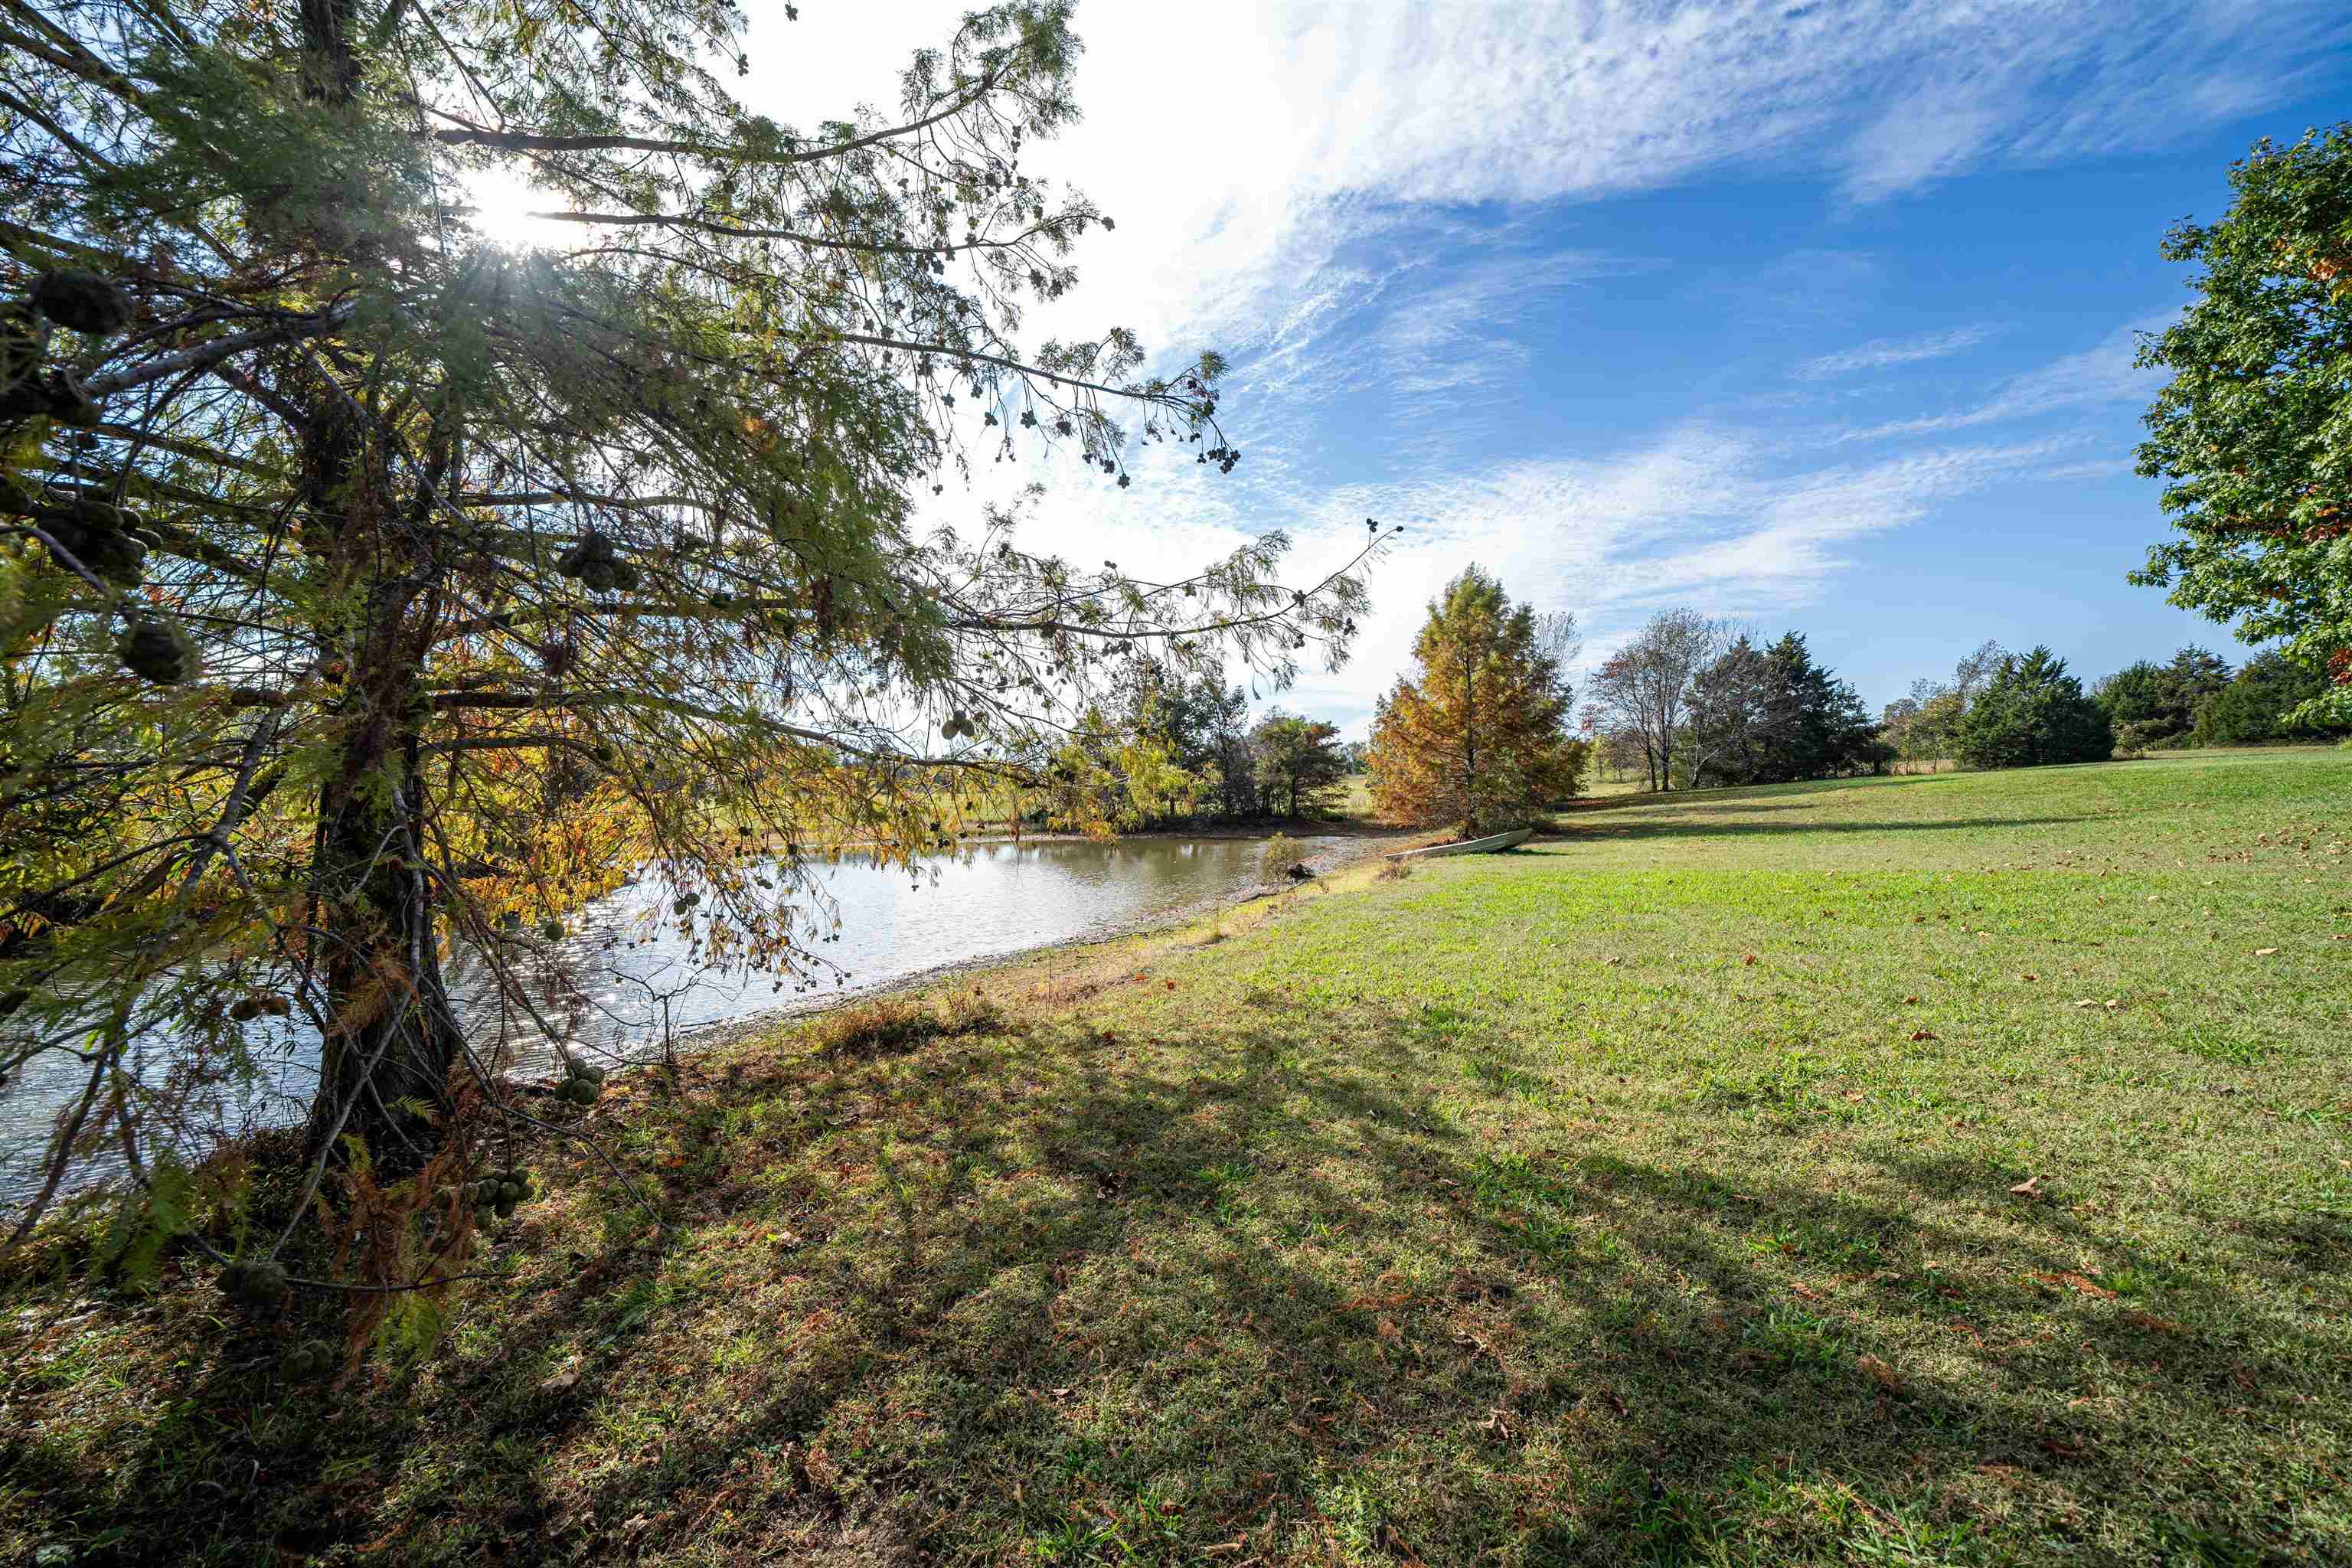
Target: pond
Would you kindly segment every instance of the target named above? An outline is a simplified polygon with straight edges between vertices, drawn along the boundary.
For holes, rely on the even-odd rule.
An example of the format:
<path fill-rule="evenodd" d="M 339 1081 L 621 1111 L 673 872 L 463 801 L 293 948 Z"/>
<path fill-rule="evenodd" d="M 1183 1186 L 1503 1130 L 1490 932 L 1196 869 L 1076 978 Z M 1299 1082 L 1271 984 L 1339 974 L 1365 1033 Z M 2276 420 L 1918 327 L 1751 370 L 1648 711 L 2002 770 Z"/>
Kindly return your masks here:
<path fill-rule="evenodd" d="M 775 973 L 701 969 L 667 913 L 660 888 L 649 881 L 625 889 L 576 915 L 551 961 L 562 968 L 553 990 L 572 996 L 560 1026 L 598 1052 L 638 1057 L 659 1049 L 666 1033 L 689 1046 L 691 1033 L 763 1014 L 807 1011 L 849 994 L 954 966 L 1139 929 L 1248 895 L 1264 885 L 1263 840 L 1152 838 L 1101 843 L 1066 840 L 992 843 L 923 862 L 920 877 L 854 860 L 818 868 L 841 917 L 840 939 L 821 951 L 846 973 L 803 994 Z M 259 1081 L 206 1090 L 187 1125 L 233 1133 L 300 1121 L 316 1081 L 316 1036 L 305 1026 L 263 1020 L 248 1026 L 248 1044 L 264 1070 Z M 36 1059 L 0 1090 L 0 1206 L 37 1188 L 37 1168 L 58 1108 L 78 1090 L 85 1074 L 71 1061 L 53 1055 Z M 447 968 L 454 1000 L 476 1049 L 524 1077 L 552 1071 L 553 1053 L 535 1024 L 509 1014 L 475 962 L 461 952 Z M 1297 841 L 1308 862 L 1327 868 L 1359 841 L 1329 836 Z M 168 1049 L 154 1049 L 142 1070 L 159 1076 L 169 1068 Z"/>

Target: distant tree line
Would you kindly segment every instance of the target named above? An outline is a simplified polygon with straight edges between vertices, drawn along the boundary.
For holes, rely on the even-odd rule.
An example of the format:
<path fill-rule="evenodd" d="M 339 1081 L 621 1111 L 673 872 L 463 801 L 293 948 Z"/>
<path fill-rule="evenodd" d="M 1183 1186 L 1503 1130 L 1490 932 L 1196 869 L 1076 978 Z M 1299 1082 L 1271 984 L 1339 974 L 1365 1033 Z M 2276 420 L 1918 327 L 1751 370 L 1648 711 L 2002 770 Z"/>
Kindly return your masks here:
<path fill-rule="evenodd" d="M 1814 660 L 1802 634 L 1792 631 L 1766 645 L 1720 621 L 1685 608 L 1659 613 L 1601 668 L 1591 685 L 1584 722 L 1600 736 L 1604 762 L 1642 770 L 1653 790 L 1779 783 L 1882 772 L 1894 755 L 1853 687 Z"/>
<path fill-rule="evenodd" d="M 1336 806 L 1349 773 L 1361 770 L 1361 744 L 1344 746 L 1336 725 L 1276 710 L 1252 722 L 1246 691 L 1225 684 L 1220 673 L 1190 673 L 1169 661 L 1140 657 L 1129 660 L 1098 729 L 1100 746 L 1122 751 L 1122 768 L 1133 794 L 1131 817 L 1144 826 L 1315 816 Z"/>
<path fill-rule="evenodd" d="M 2331 692 L 2329 679 L 2273 649 L 2258 653 L 2234 673 L 2221 658 L 2199 647 L 2182 647 L 2165 664 L 2141 660 L 2098 681 L 2093 694 L 2113 721 L 2117 750 L 2127 752 L 2188 747 L 2312 742 L 2352 733 L 2352 721 L 2333 719 L 2318 700 Z"/>
<path fill-rule="evenodd" d="M 1948 682 L 1917 681 L 1909 696 L 1886 706 L 1881 732 L 1898 758 L 1916 763 L 1947 758 L 1977 768 L 2098 760 L 2155 749 L 2319 741 L 2352 730 L 2314 711 L 2314 700 L 2327 691 L 2327 679 L 2273 651 L 2258 653 L 2235 673 L 2222 658 L 2200 647 L 2182 647 L 2163 664 L 2143 659 L 2096 682 L 2087 693 L 2046 647 L 2018 656 L 1989 641 L 1960 660 Z"/>

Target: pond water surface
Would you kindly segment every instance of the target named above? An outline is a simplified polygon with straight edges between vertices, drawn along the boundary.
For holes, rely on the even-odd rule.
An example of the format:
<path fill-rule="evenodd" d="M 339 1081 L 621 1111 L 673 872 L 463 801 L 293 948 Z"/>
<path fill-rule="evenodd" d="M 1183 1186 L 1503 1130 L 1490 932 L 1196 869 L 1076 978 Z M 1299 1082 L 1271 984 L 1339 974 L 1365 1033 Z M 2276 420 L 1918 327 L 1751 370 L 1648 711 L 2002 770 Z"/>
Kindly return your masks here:
<path fill-rule="evenodd" d="M 600 1054 L 629 1058 L 658 1051 L 667 1031 L 688 1047 L 692 1032 L 767 1013 L 811 1010 L 838 997 L 949 967 L 1140 928 L 1236 900 L 1265 886 L 1263 840 L 1138 838 L 1106 844 L 1065 840 L 993 843 L 924 862 L 919 878 L 853 859 L 817 868 L 841 916 L 840 940 L 819 950 L 847 973 L 803 994 L 778 973 L 700 968 L 666 910 L 664 889 L 648 879 L 583 910 L 549 958 L 561 973 L 537 976 L 533 988 L 570 998 L 562 1009 L 541 1009 L 562 1032 Z M 301 1120 L 317 1079 L 317 1037 L 306 1025 L 264 1020 L 249 1026 L 248 1044 L 262 1069 L 259 1081 L 201 1090 L 188 1126 L 190 1142 Z M 51 1055 L 32 1061 L 0 1091 L 0 1207 L 37 1189 L 38 1165 L 58 1107 L 78 1091 L 85 1075 L 72 1060 Z M 536 1021 L 509 1013 L 474 960 L 460 952 L 447 967 L 453 998 L 476 1050 L 509 1072 L 534 1077 L 551 1070 L 554 1056 Z M 1337 837 L 1297 840 L 1308 863 L 1327 868 L 1352 841 Z M 157 1047 L 142 1070 L 158 1079 L 170 1066 L 168 1048 Z"/>

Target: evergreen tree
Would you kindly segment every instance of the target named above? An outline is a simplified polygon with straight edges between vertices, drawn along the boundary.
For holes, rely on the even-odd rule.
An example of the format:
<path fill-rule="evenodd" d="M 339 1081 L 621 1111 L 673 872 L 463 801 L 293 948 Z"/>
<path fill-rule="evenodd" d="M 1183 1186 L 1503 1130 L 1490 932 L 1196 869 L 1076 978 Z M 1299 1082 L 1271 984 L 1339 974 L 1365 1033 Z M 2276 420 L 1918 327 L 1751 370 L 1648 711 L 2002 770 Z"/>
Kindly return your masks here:
<path fill-rule="evenodd" d="M 2309 718 L 2311 700 L 2325 693 L 2326 680 L 2272 649 L 2256 655 L 2233 679 L 2207 696 L 2198 708 L 2191 739 L 2199 745 L 2253 744 L 2270 742 L 2320 739 L 2352 731 L 2352 722 Z"/>
<path fill-rule="evenodd" d="M 1744 784 L 1831 777 L 1881 768 L 1894 755 L 1852 686 L 1812 661 L 1802 635 L 1791 631 L 1767 648 L 1758 648 L 1745 636 L 1692 680 L 1681 751 L 1690 783 Z"/>
<path fill-rule="evenodd" d="M 2193 646 L 2179 649 L 2163 665 L 2143 659 L 2098 681 L 2093 692 L 2116 729 L 2118 744 L 2130 751 L 2187 736 L 2204 700 L 2227 685 L 2231 676 L 2227 663 L 2208 650 Z"/>
<path fill-rule="evenodd" d="M 1567 732 L 1570 699 L 1556 661 L 1539 638 L 1537 618 L 1528 606 L 1514 606 L 1496 579 L 1474 565 L 1454 580 L 1430 608 L 1413 647 L 1417 669 L 1381 700 L 1372 737 L 1371 789 L 1378 810 L 1390 820 L 1414 826 L 1453 824 L 1466 837 L 1574 796 L 1589 747 Z"/>
<path fill-rule="evenodd" d="M 507 1006 L 562 1039 L 561 1009 L 523 963 L 572 908 L 649 868 L 702 954 L 827 976 L 810 846 L 853 837 L 902 860 L 956 840 L 983 784 L 1082 826 L 1116 815 L 1116 784 L 1073 741 L 1111 668 L 1143 649 L 1196 671 L 1234 656 L 1281 682 L 1304 657 L 1340 658 L 1366 599 L 1351 567 L 1285 585 L 1279 534 L 1164 584 L 1023 552 L 1002 512 L 919 537 L 916 507 L 986 458 L 1056 450 L 1126 482 L 1138 440 L 1178 443 L 1229 471 L 1213 353 L 1155 375 L 1129 331 L 1023 349 L 1021 312 L 1071 289 L 1070 247 L 1110 217 L 1024 163 L 1076 118 L 1067 0 L 1007 0 L 911 62 L 893 114 L 794 126 L 751 112 L 715 70 L 740 58 L 745 8 L 705 0 L 602 0 L 562 8 L 462 0 L 193 0 L 190 5 L 10 7 L 8 158 L 0 168 L 0 992 L 11 1004 L 0 1073 L 54 1052 L 77 1084 L 42 1157 L 27 1227 L 78 1161 L 102 1148 L 151 1173 L 195 1127 L 189 1089 L 253 1069 L 244 1027 L 257 1011 L 292 1013 L 322 1041 L 311 1183 L 342 1150 L 388 1194 L 351 1268 L 377 1284 L 458 1258 L 469 1227 L 422 1222 L 521 1107 L 454 1017 L 439 966 L 457 948 L 488 966 Z M 468 184 L 499 171 L 528 177 L 565 245 L 516 256 L 474 230 Z"/>
<path fill-rule="evenodd" d="M 2046 647 L 2037 647 L 2025 656 L 2006 658 L 1955 728 L 1954 753 L 1961 762 L 1981 769 L 2105 761 L 2114 751 L 2114 735 L 2106 714 L 2084 693 L 2080 682 Z"/>
<path fill-rule="evenodd" d="M 1843 776 L 1852 773 L 1877 771 L 1892 755 L 1854 688 L 1812 660 L 1803 636 L 1791 630 L 1768 650 L 1778 669 L 1792 722 L 1783 749 L 1759 783 Z"/>

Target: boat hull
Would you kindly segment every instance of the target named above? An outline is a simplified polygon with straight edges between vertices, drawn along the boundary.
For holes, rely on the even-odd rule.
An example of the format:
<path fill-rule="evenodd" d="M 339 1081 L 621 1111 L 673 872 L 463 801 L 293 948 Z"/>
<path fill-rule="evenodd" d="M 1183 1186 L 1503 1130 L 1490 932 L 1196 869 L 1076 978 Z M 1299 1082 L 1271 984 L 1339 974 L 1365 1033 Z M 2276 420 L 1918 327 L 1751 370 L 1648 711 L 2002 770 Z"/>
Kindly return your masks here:
<path fill-rule="evenodd" d="M 1382 858 L 1391 861 L 1497 852 L 1517 847 L 1532 836 L 1533 828 L 1523 828 L 1462 842 L 1388 853 Z"/>

